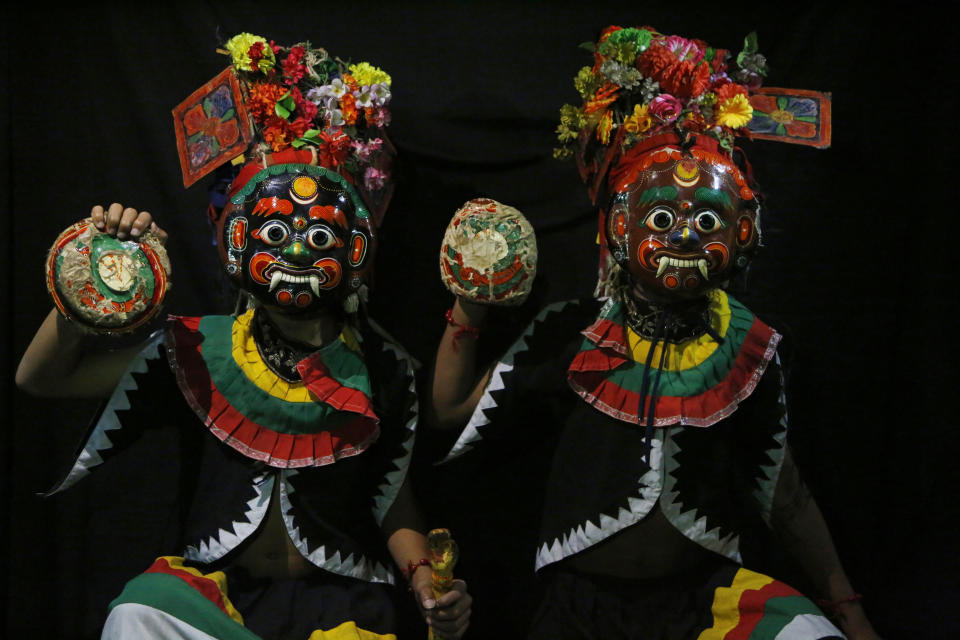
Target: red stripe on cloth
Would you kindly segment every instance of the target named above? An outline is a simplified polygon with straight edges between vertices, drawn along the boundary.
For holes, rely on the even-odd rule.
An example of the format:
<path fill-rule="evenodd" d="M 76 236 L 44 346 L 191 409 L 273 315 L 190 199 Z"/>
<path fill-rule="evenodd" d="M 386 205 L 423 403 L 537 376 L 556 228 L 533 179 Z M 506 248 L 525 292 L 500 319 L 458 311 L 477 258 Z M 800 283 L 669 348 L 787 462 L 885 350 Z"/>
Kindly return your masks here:
<path fill-rule="evenodd" d="M 695 426 L 709 426 L 729 415 L 741 401 L 751 394 L 771 358 L 766 354 L 776 333 L 772 328 L 755 318 L 740 348 L 730 371 L 721 382 L 699 394 L 691 396 L 660 396 L 657 401 L 655 424 L 660 427 L 681 422 Z M 578 353 L 568 369 L 568 380 L 576 392 L 595 408 L 619 420 L 636 423 L 639 419 L 639 393 L 621 387 L 608 379 L 611 369 L 627 361 L 613 354 L 604 354 L 602 348 Z"/>
<path fill-rule="evenodd" d="M 747 590 L 742 593 L 738 603 L 739 613 L 739 621 L 736 627 L 726 634 L 723 640 L 747 640 L 764 615 L 766 602 L 772 598 L 786 596 L 796 596 L 801 594 L 790 586 L 782 582 L 775 580 L 760 589 Z"/>
<path fill-rule="evenodd" d="M 245 456 L 281 468 L 320 466 L 332 463 L 341 458 L 357 455 L 367 449 L 379 436 L 379 421 L 374 413 L 369 399 L 361 392 L 336 385 L 362 397 L 365 402 L 357 400 L 351 392 L 341 398 L 352 405 L 356 418 L 329 431 L 306 434 L 281 433 L 248 418 L 231 404 L 216 388 L 201 354 L 202 334 L 198 333 L 201 318 L 175 317 L 170 329 L 173 340 L 173 369 L 176 373 L 179 387 L 194 410 L 216 437 Z"/>
<path fill-rule="evenodd" d="M 213 580 L 202 576 L 198 576 L 186 570 L 171 567 L 166 558 L 160 557 L 143 573 L 164 573 L 180 578 L 211 602 L 227 615 L 231 615 L 224 602 L 223 595 L 217 583 Z"/>
<path fill-rule="evenodd" d="M 373 411 L 371 400 L 363 392 L 343 385 L 330 375 L 328 367 L 322 362 L 322 354 L 318 352 L 310 356 L 298 364 L 298 370 L 304 383 L 308 389 L 318 400 L 338 409 L 361 414 L 373 420 L 379 420 Z"/>

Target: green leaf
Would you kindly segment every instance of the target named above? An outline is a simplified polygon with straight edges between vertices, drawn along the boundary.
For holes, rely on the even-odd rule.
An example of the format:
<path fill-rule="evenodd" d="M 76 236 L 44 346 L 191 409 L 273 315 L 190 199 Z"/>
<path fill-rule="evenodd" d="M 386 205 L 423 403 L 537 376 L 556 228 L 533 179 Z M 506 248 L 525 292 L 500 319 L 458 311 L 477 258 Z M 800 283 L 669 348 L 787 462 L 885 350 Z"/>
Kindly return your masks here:
<path fill-rule="evenodd" d="M 221 122 L 225 122 L 235 117 L 235 110 L 231 108 L 231 109 L 226 112 L 221 118 L 220 120 Z"/>
<path fill-rule="evenodd" d="M 289 119 L 296 107 L 295 102 L 291 94 L 288 92 L 275 103 L 275 111 L 278 116 L 284 119 Z"/>
<path fill-rule="evenodd" d="M 595 43 L 591 42 L 584 42 L 577 46 L 580 48 L 592 52 L 596 51 L 595 47 Z"/>
<path fill-rule="evenodd" d="M 744 38 L 744 48 L 739 53 L 736 60 L 738 66 L 742 67 L 744 58 L 750 55 L 757 53 L 758 49 L 757 32 L 751 32 Z"/>
<path fill-rule="evenodd" d="M 310 129 L 305 132 L 303 136 L 296 139 L 292 144 L 296 148 L 301 148 L 307 144 L 311 144 L 315 146 L 320 146 L 321 141 L 319 137 L 321 131 L 317 129 Z"/>

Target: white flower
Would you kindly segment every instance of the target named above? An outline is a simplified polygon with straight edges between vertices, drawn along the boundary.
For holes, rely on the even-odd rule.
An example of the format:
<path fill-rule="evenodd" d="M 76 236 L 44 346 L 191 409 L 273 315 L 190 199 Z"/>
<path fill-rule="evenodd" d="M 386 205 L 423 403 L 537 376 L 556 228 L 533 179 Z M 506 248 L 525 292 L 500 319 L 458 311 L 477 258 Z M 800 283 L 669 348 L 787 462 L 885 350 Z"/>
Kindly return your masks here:
<path fill-rule="evenodd" d="M 338 127 L 343 126 L 344 122 L 342 112 L 338 109 L 331 109 L 327 111 L 326 116 L 328 120 L 328 127 Z"/>
<path fill-rule="evenodd" d="M 360 90 L 352 92 L 356 99 L 356 106 L 362 108 L 369 108 L 374 106 L 374 96 L 371 87 L 364 86 Z"/>

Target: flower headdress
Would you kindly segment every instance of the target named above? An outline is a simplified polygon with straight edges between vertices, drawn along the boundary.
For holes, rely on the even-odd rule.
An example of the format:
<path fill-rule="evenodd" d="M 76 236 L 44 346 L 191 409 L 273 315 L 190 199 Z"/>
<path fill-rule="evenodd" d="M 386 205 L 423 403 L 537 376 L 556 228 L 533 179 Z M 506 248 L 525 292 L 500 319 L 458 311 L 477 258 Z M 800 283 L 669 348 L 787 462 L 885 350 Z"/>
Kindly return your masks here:
<path fill-rule="evenodd" d="M 711 47 L 705 41 L 661 34 L 650 26 L 624 28 L 612 25 L 603 30 L 598 42 L 581 45 L 593 53 L 594 65 L 581 68 L 573 82 L 583 101 L 581 105 L 562 105 L 557 133 L 560 144 L 554 151 L 555 158 L 574 158 L 593 202 L 635 180 L 637 171 L 650 166 L 652 153 L 667 147 L 727 165 L 745 200 L 755 199 L 749 184 L 749 166 L 740 154 L 745 173 L 733 162 L 736 137 L 767 139 L 824 148 L 829 146 L 831 134 L 830 94 L 815 91 L 760 87 L 767 70 L 766 60 L 759 51 L 755 32 L 746 36 L 742 50 L 734 57 L 729 50 Z M 609 295 L 618 271 L 604 241 L 605 202 L 600 202 L 599 221 L 601 252 L 597 295 Z"/>
<path fill-rule="evenodd" d="M 683 139 L 692 132 L 716 138 L 721 149 L 732 152 L 735 136 L 743 134 L 754 114 L 748 97 L 750 91 L 758 88 L 766 71 L 766 59 L 758 52 L 756 34 L 746 36 L 743 49 L 732 62 L 730 50 L 714 48 L 702 41 L 661 34 L 651 27 L 627 28 L 612 26 L 603 31 L 598 42 L 582 45 L 593 52 L 594 64 L 578 71 L 574 83 L 583 100 L 581 107 L 567 104 L 561 108 L 561 121 L 557 131 L 560 144 L 553 154 L 559 158 L 575 157 L 593 199 L 612 159 L 642 142 L 671 132 Z"/>
<path fill-rule="evenodd" d="M 281 157 L 302 163 L 304 158 L 338 172 L 358 189 L 378 224 L 392 192 L 391 165 L 395 151 L 384 130 L 390 121 L 391 78 L 385 71 L 366 62 L 349 63 L 305 42 L 285 47 L 248 32 L 231 37 L 218 52 L 231 56 L 231 65 L 174 110 L 184 181 L 187 186 L 227 161 L 271 164 Z"/>

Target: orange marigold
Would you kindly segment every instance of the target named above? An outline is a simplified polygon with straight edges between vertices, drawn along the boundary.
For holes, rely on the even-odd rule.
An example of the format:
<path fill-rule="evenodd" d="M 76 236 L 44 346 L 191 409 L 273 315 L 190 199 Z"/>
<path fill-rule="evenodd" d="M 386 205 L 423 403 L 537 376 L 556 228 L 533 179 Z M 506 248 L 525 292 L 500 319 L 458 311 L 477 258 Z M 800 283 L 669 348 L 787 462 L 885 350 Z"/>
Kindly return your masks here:
<path fill-rule="evenodd" d="M 359 85 L 355 78 L 350 74 L 344 74 L 341 79 L 343 83 L 353 91 L 359 90 Z"/>
<path fill-rule="evenodd" d="M 257 82 L 250 85 L 250 99 L 247 104 L 247 108 L 258 124 L 262 126 L 267 119 L 275 115 L 275 106 L 277 101 L 287 93 L 287 89 L 277 84 L 265 82 Z"/>
<path fill-rule="evenodd" d="M 350 92 L 346 92 L 340 99 L 340 108 L 344 120 L 344 124 L 348 126 L 355 125 L 357 121 L 358 113 L 356 106 L 356 97 Z"/>
<path fill-rule="evenodd" d="M 310 122 L 303 118 L 298 118 L 292 121 L 288 121 L 275 115 L 269 117 L 265 120 L 266 125 L 263 130 L 264 141 L 268 144 L 274 152 L 279 152 L 289 147 L 297 138 L 302 137 L 310 126 Z"/>

